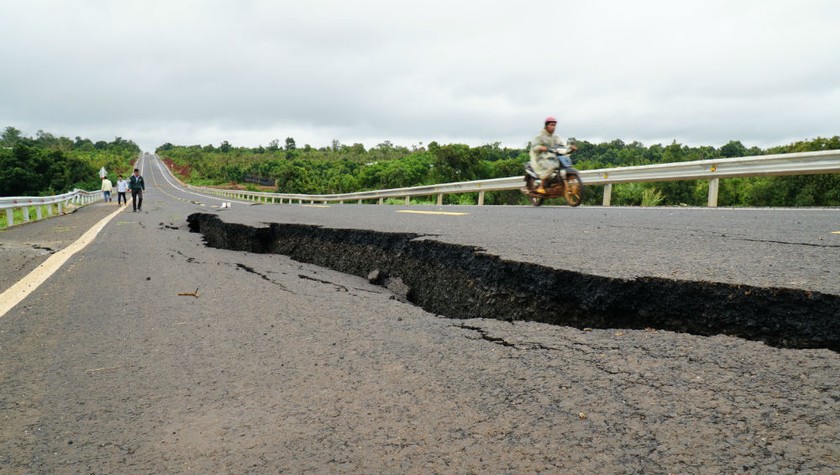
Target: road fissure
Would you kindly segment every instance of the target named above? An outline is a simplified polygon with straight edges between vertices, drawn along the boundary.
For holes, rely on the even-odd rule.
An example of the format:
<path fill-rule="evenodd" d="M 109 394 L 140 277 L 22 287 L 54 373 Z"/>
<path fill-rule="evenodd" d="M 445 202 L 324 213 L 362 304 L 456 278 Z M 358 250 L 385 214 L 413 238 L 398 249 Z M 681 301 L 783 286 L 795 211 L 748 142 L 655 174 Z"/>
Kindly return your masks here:
<path fill-rule="evenodd" d="M 249 252 L 284 254 L 296 260 L 363 277 L 376 274 L 379 281 L 399 281 L 404 287 L 405 299 L 429 312 L 456 319 L 489 318 L 507 321 L 531 321 L 581 328 L 661 329 L 698 335 L 726 334 L 786 348 L 826 348 L 840 352 L 840 296 L 787 288 L 771 288 L 713 282 L 676 280 L 657 277 L 617 278 L 588 274 L 522 262 L 508 261 L 473 247 L 440 242 L 417 234 L 329 228 L 310 225 L 274 223 L 259 227 L 223 222 L 216 214 L 196 213 L 188 217 L 190 231 L 201 233 L 209 247 Z"/>

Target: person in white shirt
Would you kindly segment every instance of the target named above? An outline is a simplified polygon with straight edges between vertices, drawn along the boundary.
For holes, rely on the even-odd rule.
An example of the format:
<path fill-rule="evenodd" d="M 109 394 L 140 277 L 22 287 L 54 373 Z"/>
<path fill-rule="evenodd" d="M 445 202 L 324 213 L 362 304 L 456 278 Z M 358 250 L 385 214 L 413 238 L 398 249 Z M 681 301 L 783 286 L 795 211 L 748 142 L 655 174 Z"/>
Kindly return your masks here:
<path fill-rule="evenodd" d="M 121 202 L 127 206 L 127 200 L 126 193 L 128 189 L 128 182 L 125 181 L 122 175 L 119 175 L 117 183 L 118 205 L 119 207 Z"/>

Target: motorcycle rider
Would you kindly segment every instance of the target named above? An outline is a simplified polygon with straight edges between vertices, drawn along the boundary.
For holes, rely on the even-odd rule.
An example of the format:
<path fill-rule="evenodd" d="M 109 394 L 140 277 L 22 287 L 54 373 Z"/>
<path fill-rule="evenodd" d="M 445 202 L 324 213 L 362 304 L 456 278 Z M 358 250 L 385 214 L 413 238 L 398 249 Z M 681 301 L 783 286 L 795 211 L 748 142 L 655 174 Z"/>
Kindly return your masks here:
<path fill-rule="evenodd" d="M 531 167 L 541 178 L 540 185 L 535 191 L 541 194 L 545 194 L 546 192 L 544 187 L 547 181 L 559 166 L 559 161 L 554 153 L 566 154 L 577 150 L 577 147 L 573 145 L 569 146 L 565 140 L 554 134 L 557 122 L 556 117 L 550 116 L 544 120 L 544 127 L 536 137 L 531 141 L 529 154 Z"/>

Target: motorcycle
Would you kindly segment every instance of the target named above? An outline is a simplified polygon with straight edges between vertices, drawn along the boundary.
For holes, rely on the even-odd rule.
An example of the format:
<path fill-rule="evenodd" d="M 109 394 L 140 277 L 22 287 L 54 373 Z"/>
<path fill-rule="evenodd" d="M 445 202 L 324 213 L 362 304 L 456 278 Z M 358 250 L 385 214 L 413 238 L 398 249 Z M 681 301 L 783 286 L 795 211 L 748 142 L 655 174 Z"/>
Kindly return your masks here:
<path fill-rule="evenodd" d="M 572 167 L 571 159 L 567 155 L 561 154 L 551 148 L 549 151 L 555 154 L 560 165 L 544 183 L 542 183 L 545 193 L 536 192 L 541 183 L 541 177 L 532 169 L 530 162 L 525 165 L 525 187 L 520 189 L 522 193 L 528 196 L 533 206 L 541 206 L 545 199 L 563 197 L 568 205 L 574 207 L 579 206 L 583 200 L 584 186 L 578 171 Z"/>

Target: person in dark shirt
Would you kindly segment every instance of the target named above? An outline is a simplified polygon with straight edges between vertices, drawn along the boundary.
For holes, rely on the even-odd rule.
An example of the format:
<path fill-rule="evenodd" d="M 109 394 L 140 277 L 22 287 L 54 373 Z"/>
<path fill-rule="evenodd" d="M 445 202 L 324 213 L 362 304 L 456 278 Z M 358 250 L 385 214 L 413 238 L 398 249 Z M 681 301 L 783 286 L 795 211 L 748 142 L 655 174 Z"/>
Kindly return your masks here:
<path fill-rule="evenodd" d="M 129 182 L 129 186 L 132 196 L 133 212 L 141 211 L 143 198 L 143 192 L 145 189 L 144 179 L 140 174 L 139 169 L 135 168 L 134 173 L 130 178 Z"/>

